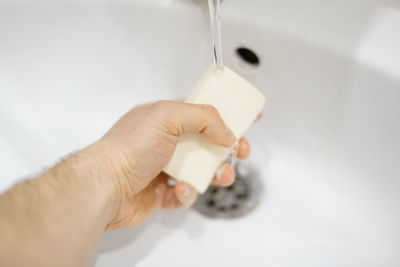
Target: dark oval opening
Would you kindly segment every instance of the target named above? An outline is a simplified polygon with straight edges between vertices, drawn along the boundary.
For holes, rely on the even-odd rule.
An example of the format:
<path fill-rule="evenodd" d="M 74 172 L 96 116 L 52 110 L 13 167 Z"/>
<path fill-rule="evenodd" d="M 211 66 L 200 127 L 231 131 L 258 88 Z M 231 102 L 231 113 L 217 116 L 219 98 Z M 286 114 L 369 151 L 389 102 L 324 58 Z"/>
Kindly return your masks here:
<path fill-rule="evenodd" d="M 254 66 L 258 66 L 260 64 L 260 60 L 256 53 L 250 49 L 245 47 L 241 47 L 236 50 L 237 55 L 245 62 L 249 64 Z"/>

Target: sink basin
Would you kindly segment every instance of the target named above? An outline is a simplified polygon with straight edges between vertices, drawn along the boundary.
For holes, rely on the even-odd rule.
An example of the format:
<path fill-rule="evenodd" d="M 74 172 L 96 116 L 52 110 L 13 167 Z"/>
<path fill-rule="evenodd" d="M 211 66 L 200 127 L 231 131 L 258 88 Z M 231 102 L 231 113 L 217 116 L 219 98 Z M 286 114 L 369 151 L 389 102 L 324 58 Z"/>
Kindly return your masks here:
<path fill-rule="evenodd" d="M 305 1 L 275 0 L 262 1 L 224 0 L 223 5 L 223 42 L 225 63 L 248 79 L 264 92 L 268 100 L 264 119 L 253 127 L 247 136 L 253 145 L 252 155 L 248 160 L 257 170 L 263 184 L 263 194 L 259 206 L 247 216 L 232 220 L 213 219 L 205 217 L 194 210 L 160 211 L 144 224 L 128 229 L 104 233 L 91 266 L 211 266 L 364 266 L 400 266 L 400 256 L 400 87 L 400 2 L 395 0 Z M 212 59 L 205 1 L 183 0 L 53 1 L 1 0 L 0 5 L 0 150 L 0 189 L 4 190 L 23 177 L 30 176 L 57 161 L 61 156 L 85 146 L 97 139 L 125 112 L 135 105 L 159 99 L 174 99 L 186 95 Z M 259 56 L 260 64 L 256 66 L 246 63 L 235 51 L 242 46 Z"/>

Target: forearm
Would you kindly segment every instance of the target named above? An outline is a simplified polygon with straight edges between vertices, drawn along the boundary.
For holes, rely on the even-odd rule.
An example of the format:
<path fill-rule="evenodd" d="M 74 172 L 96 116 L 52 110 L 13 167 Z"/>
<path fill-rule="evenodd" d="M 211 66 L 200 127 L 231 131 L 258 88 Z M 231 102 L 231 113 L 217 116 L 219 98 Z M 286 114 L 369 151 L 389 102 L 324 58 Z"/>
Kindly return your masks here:
<path fill-rule="evenodd" d="M 171 101 L 159 101 L 154 103 L 140 106 L 130 111 L 121 118 L 99 142 L 69 157 L 39 177 L 19 184 L 0 197 L 0 266 L 41 266 L 82 266 L 87 263 L 103 230 L 120 228 L 135 225 L 159 208 L 168 208 L 187 207 L 194 203 L 197 195 L 193 187 L 180 180 L 173 188 L 167 184 L 168 178 L 162 171 L 171 158 L 182 134 L 199 134 L 217 145 L 231 147 L 237 139 L 226 127 L 217 110 L 211 106 L 190 104 Z M 231 167 L 228 175 L 220 175 L 215 184 L 228 186 L 233 182 L 234 172 Z"/>
<path fill-rule="evenodd" d="M 103 153 L 91 147 L 69 157 L 39 177 L 20 183 L 0 197 L 0 266 L 82 266 L 86 264 L 94 250 L 96 243 L 107 224 L 112 218 L 116 203 L 114 188 L 108 172 L 107 163 L 97 161 L 96 153 Z"/>

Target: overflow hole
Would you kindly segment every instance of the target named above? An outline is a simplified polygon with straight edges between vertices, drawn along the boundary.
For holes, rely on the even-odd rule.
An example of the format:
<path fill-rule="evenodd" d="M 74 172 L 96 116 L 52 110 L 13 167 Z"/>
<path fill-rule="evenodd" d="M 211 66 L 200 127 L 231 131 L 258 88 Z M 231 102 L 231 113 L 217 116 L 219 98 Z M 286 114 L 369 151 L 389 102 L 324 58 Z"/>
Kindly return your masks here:
<path fill-rule="evenodd" d="M 252 50 L 248 48 L 244 47 L 240 47 L 236 49 L 236 54 L 245 62 L 253 66 L 259 66 L 260 62 L 260 60 L 257 54 Z"/>

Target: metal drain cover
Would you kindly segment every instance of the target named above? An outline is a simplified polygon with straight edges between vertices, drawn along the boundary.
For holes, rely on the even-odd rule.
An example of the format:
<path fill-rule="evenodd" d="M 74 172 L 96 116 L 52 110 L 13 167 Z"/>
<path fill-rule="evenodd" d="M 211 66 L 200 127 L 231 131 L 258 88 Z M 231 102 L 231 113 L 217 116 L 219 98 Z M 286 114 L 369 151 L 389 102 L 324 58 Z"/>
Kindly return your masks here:
<path fill-rule="evenodd" d="M 252 166 L 244 162 L 239 162 L 236 166 L 236 179 L 233 185 L 226 188 L 211 186 L 208 189 L 204 194 L 199 197 L 194 206 L 194 209 L 207 216 L 218 218 L 237 218 L 245 215 L 255 208 L 259 201 L 261 194 L 261 182 L 257 173 Z"/>

